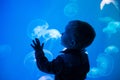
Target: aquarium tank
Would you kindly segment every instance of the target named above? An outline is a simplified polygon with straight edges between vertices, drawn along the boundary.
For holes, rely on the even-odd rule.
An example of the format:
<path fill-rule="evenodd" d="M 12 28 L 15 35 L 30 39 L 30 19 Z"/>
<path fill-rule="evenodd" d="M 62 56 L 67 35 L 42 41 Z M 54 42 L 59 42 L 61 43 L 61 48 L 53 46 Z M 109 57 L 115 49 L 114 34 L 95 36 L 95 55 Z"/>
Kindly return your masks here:
<path fill-rule="evenodd" d="M 85 21 L 92 25 L 95 30 L 96 34 L 95 40 L 94 41 L 90 46 L 86 48 L 89 58 L 90 66 L 90 70 L 87 75 L 86 80 L 120 80 L 120 25 L 120 0 L 0 0 L 0 80 L 54 80 L 54 76 L 53 74 L 49 74 L 42 72 L 37 68 L 35 56 L 35 52 L 31 46 L 29 45 L 31 44 L 33 39 L 37 38 L 42 42 L 40 43 L 44 43 L 44 48 L 43 50 L 45 54 L 49 61 L 51 61 L 57 57 L 64 48 L 61 44 L 60 39 L 61 41 L 61 33 L 65 31 L 64 30 L 68 22 L 72 20 L 80 20 Z"/>

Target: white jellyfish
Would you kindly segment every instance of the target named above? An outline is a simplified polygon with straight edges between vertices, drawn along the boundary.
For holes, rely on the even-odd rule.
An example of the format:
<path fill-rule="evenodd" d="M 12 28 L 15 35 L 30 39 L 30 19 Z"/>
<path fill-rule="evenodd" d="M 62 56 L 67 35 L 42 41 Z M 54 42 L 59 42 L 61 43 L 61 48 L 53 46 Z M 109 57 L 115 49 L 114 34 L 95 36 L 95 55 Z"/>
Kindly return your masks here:
<path fill-rule="evenodd" d="M 114 0 L 102 0 L 100 4 L 100 9 L 102 10 L 106 4 L 108 4 L 112 3 L 116 8 L 117 9 L 119 10 L 118 5 L 118 3 Z"/>
<path fill-rule="evenodd" d="M 29 53 L 25 56 L 24 61 L 24 65 L 28 71 L 31 71 L 29 72 L 33 73 L 37 72 L 38 69 L 37 69 L 35 56 L 34 53 L 36 52 L 33 51 Z"/>
<path fill-rule="evenodd" d="M 119 50 L 116 46 L 112 45 L 108 46 L 107 48 L 105 48 L 104 52 L 107 54 L 115 54 L 119 52 Z"/>
<path fill-rule="evenodd" d="M 57 39 L 61 37 L 61 36 L 60 32 L 56 29 L 48 29 L 47 31 L 46 29 L 45 35 L 44 33 L 43 37 L 46 41 L 50 39 Z"/>
<path fill-rule="evenodd" d="M 37 80 L 54 80 L 52 76 L 48 75 L 45 75 L 41 77 Z"/>
<path fill-rule="evenodd" d="M 110 17 L 102 17 L 98 19 L 103 22 L 107 22 L 107 23 L 111 21 L 113 21 L 115 20 Z"/>
<path fill-rule="evenodd" d="M 112 21 L 108 23 L 107 27 L 103 28 L 103 32 L 107 34 L 109 38 L 110 37 L 112 36 L 110 35 L 117 33 L 120 29 L 120 22 L 116 21 Z"/>
<path fill-rule="evenodd" d="M 45 49 L 43 49 L 43 50 L 45 54 L 45 55 L 49 61 L 52 61 L 53 57 L 53 55 L 49 50 Z"/>
<path fill-rule="evenodd" d="M 112 56 L 101 53 L 102 54 L 99 54 L 96 60 L 97 64 L 97 66 L 92 68 L 90 68 L 90 70 L 87 76 L 93 78 L 97 78 L 103 76 L 107 76 L 111 74 L 113 70 L 114 66 L 114 61 L 112 57 Z"/>
<path fill-rule="evenodd" d="M 35 51 L 33 51 L 29 53 L 25 56 L 24 63 L 25 67 L 30 70 L 34 72 L 37 68 L 36 63 L 35 55 Z M 50 62 L 53 58 L 53 54 L 48 50 L 46 49 L 43 49 L 44 52 L 46 57 L 47 57 Z"/>
<path fill-rule="evenodd" d="M 99 68 L 95 67 L 91 68 L 90 69 L 90 70 L 87 75 L 88 77 L 92 78 L 96 78 L 101 77 L 101 70 Z"/>
<path fill-rule="evenodd" d="M 40 38 L 43 34 L 44 36 L 44 34 L 46 30 L 49 26 L 47 22 L 46 21 L 41 19 L 36 19 L 38 20 L 33 20 L 28 26 L 27 33 L 30 38 L 34 39 L 35 38 Z"/>
<path fill-rule="evenodd" d="M 77 3 L 70 3 L 66 5 L 64 9 L 64 14 L 69 17 L 73 17 L 77 15 L 79 10 L 77 9 L 79 9 Z"/>
<path fill-rule="evenodd" d="M 98 67 L 101 73 L 101 76 L 107 76 L 111 74 L 113 70 L 114 66 L 114 61 L 112 56 L 104 54 L 99 54 L 96 60 L 97 64 L 97 69 Z"/>

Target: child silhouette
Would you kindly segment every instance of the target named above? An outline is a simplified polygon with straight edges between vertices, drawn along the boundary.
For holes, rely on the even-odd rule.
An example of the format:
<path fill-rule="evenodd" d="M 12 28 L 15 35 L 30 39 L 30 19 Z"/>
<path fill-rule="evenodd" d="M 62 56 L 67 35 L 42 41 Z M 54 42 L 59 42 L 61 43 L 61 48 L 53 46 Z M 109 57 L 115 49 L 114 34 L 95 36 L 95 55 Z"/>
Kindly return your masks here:
<path fill-rule="evenodd" d="M 65 31 L 66 32 L 62 33 L 61 40 L 61 44 L 67 48 L 63 51 L 60 52 L 65 54 L 63 54 L 58 55 L 55 59 L 51 60 L 53 61 L 47 61 L 49 60 L 45 57 L 43 49 L 44 43 L 41 44 L 39 40 L 36 37 L 35 39 L 31 45 L 35 51 L 35 55 L 37 66 L 40 70 L 47 73 L 54 74 L 55 76 L 55 80 L 85 80 L 86 76 L 89 71 L 90 67 L 89 62 L 88 55 L 85 50 L 85 48 L 89 46 L 93 41 L 96 35 L 94 30 L 91 25 L 86 22 L 85 22 L 78 20 L 74 20 L 69 22 L 65 29 Z"/>

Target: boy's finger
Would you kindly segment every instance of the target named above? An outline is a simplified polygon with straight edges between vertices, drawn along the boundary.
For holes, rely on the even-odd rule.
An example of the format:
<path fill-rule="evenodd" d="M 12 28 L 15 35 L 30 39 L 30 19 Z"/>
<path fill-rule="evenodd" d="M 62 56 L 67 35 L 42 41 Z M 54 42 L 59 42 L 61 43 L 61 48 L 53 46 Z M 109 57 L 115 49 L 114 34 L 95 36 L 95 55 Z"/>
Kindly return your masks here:
<path fill-rule="evenodd" d="M 32 40 L 33 43 L 36 47 L 36 44 L 34 40 Z"/>
<path fill-rule="evenodd" d="M 35 45 L 34 47 L 31 43 L 31 45 L 35 50 Z"/>
<path fill-rule="evenodd" d="M 37 44 L 40 44 L 40 42 L 38 38 L 35 38 Z"/>

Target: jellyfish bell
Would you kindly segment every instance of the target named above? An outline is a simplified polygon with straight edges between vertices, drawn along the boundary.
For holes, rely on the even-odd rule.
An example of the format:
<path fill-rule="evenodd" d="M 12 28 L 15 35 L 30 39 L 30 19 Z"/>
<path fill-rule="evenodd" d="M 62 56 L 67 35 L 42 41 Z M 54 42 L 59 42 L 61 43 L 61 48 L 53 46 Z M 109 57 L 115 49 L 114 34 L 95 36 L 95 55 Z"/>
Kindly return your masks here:
<path fill-rule="evenodd" d="M 60 32 L 56 29 L 48 29 L 50 30 L 46 30 L 45 35 L 44 33 L 43 38 L 45 38 L 45 40 L 53 39 L 57 39 L 61 37 L 61 36 Z"/>
<path fill-rule="evenodd" d="M 35 52 L 36 51 L 32 51 L 26 55 L 24 59 L 24 63 L 25 67 L 29 69 L 30 67 L 30 70 L 35 70 L 37 68 L 36 65 Z M 53 59 L 53 55 L 52 54 L 49 50 L 45 49 L 43 49 L 45 55 L 48 59 L 49 61 Z"/>
<path fill-rule="evenodd" d="M 103 28 L 103 32 L 107 34 L 109 38 L 110 37 L 112 36 L 110 35 L 117 33 L 119 31 L 120 27 L 120 22 L 116 21 L 112 21 L 108 23 L 107 27 Z"/>
<path fill-rule="evenodd" d="M 110 4 L 111 2 L 118 10 L 118 3 L 114 0 L 102 0 L 100 4 L 100 9 L 102 10 L 106 4 Z"/>
<path fill-rule="evenodd" d="M 110 23 L 108 22 L 113 21 L 115 20 L 110 17 L 100 17 L 99 20 L 103 22 Z"/>
<path fill-rule="evenodd" d="M 107 49 L 106 47 L 104 51 L 105 53 L 110 55 L 111 54 L 115 54 L 119 52 L 119 50 L 116 46 L 112 45 L 108 46 Z"/>
<path fill-rule="evenodd" d="M 53 55 L 49 50 L 45 49 L 43 49 L 43 50 L 45 54 L 45 55 L 49 61 L 52 61 L 53 57 Z"/>
<path fill-rule="evenodd" d="M 104 54 L 105 53 L 100 53 L 102 54 L 99 54 L 96 60 L 97 64 L 97 69 L 98 67 L 101 73 L 101 76 L 107 76 L 111 74 L 113 70 L 114 66 L 114 61 L 112 56 Z"/>
<path fill-rule="evenodd" d="M 78 7 L 77 3 L 70 3 L 66 5 L 64 9 L 64 14 L 68 17 L 73 17 L 77 15 L 78 13 Z"/>
<path fill-rule="evenodd" d="M 45 30 L 49 27 L 48 23 L 44 20 L 40 19 L 38 19 L 31 21 L 32 22 L 28 25 L 27 32 L 28 37 L 32 38 L 30 39 L 39 38 L 43 35 L 44 35 Z"/>
<path fill-rule="evenodd" d="M 54 80 L 52 76 L 48 75 L 43 75 L 45 76 L 41 76 L 38 80 Z"/>
<path fill-rule="evenodd" d="M 90 69 L 90 70 L 87 75 L 88 77 L 92 78 L 96 78 L 101 77 L 101 70 L 99 68 L 95 67 L 91 68 Z"/>
<path fill-rule="evenodd" d="M 24 65 L 26 68 L 28 70 L 32 73 L 36 71 L 37 69 L 36 63 L 35 54 L 34 56 L 35 51 L 32 51 L 30 52 L 25 56 L 24 61 Z"/>

